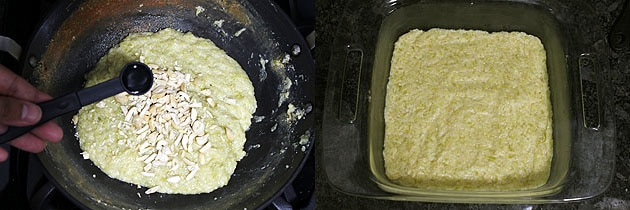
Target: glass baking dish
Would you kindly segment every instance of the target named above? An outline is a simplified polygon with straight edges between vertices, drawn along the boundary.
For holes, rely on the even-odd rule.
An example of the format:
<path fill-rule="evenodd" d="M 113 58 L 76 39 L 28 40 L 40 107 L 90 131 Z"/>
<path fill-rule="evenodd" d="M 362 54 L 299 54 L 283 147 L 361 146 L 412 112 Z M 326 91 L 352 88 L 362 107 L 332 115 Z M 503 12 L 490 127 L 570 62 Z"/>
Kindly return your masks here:
<path fill-rule="evenodd" d="M 397 0 L 365 2 L 350 0 L 345 8 L 339 30 L 335 37 L 328 75 L 323 124 L 323 151 L 322 160 L 325 172 L 332 185 L 343 192 L 359 196 L 396 200 L 467 203 L 552 203 L 582 200 L 598 195 L 607 189 L 614 173 L 614 127 L 609 107 L 610 99 L 607 93 L 608 50 L 604 43 L 604 30 L 598 27 L 588 6 L 577 2 L 569 4 L 553 1 L 441 1 Z M 551 94 L 554 147 L 551 173 L 547 183 L 537 189 L 518 191 L 449 191 L 427 190 L 401 186 L 388 180 L 384 173 L 383 158 L 384 119 L 383 115 L 390 62 L 394 43 L 401 35 L 415 28 L 425 30 L 433 28 L 456 29 L 472 29 L 490 31 L 520 31 L 536 36 L 542 41 L 547 53 L 547 65 Z M 580 25 L 589 24 L 590 30 L 581 30 Z"/>

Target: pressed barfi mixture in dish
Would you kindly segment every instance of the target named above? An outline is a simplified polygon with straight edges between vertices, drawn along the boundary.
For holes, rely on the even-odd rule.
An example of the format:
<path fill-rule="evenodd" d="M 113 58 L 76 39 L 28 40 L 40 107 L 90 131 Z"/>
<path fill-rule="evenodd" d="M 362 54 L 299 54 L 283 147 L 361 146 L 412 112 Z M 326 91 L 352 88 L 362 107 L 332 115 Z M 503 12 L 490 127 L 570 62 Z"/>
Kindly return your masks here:
<path fill-rule="evenodd" d="M 489 33 L 484 31 L 433 29 L 427 31 L 413 30 L 401 36 L 395 44 L 387 88 L 385 112 L 384 164 L 387 177 L 392 181 L 402 185 L 426 189 L 449 190 L 497 191 L 520 190 L 536 188 L 546 183 L 549 175 L 553 149 L 550 96 L 546 66 L 546 51 L 538 38 L 521 32 L 501 32 Z"/>
<path fill-rule="evenodd" d="M 149 188 L 145 193 L 197 194 L 210 192 L 227 184 L 236 167 L 237 163 L 244 155 L 245 132 L 249 129 L 253 112 L 256 108 L 253 85 L 239 64 L 211 41 L 171 29 L 166 29 L 153 33 L 143 33 L 131 34 L 104 56 L 87 76 L 86 87 L 117 77 L 121 69 L 129 62 L 138 61 L 145 63 L 152 69 L 155 78 L 153 88 L 147 93 L 138 97 L 123 93 L 82 108 L 75 120 L 78 138 L 85 158 L 89 159 L 110 177 Z"/>

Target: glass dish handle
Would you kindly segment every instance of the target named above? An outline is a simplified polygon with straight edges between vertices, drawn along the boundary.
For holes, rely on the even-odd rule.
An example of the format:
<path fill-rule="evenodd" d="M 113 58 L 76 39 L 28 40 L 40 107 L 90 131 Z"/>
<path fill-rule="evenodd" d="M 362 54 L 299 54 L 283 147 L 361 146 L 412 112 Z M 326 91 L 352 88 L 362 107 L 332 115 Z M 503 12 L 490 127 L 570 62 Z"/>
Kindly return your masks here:
<path fill-rule="evenodd" d="M 611 31 L 608 38 L 608 43 L 612 49 L 618 51 L 627 50 L 630 46 L 630 0 L 626 0 L 621 13 L 617 19 L 612 27 Z"/>
<path fill-rule="evenodd" d="M 14 59 L 19 60 L 22 49 L 20 45 L 12 39 L 8 37 L 2 36 L 0 36 L 0 52 L 5 52 L 12 56 Z"/>
<path fill-rule="evenodd" d="M 602 114 L 601 95 L 601 86 L 600 88 L 601 79 L 599 74 L 601 65 L 598 65 L 596 56 L 589 53 L 584 53 L 579 56 L 578 62 L 580 75 L 580 79 L 582 114 L 583 125 L 585 128 L 597 131 L 600 130 Z"/>
<path fill-rule="evenodd" d="M 356 121 L 359 108 L 360 96 L 362 77 L 363 50 L 359 48 L 350 48 L 347 49 L 343 68 L 341 76 L 341 84 L 339 88 L 338 109 L 338 114 L 337 116 L 340 121 L 347 123 L 353 123 Z"/>

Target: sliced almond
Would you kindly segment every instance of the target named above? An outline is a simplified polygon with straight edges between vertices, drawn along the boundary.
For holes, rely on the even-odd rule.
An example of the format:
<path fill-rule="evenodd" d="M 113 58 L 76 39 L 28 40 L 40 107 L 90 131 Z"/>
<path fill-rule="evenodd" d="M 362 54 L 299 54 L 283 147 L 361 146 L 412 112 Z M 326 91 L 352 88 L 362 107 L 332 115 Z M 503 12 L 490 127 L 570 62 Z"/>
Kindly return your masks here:
<path fill-rule="evenodd" d="M 145 132 L 149 130 L 149 126 L 147 125 L 143 125 L 145 126 L 135 131 L 136 134 L 140 134 Z"/>
<path fill-rule="evenodd" d="M 162 148 L 162 153 L 168 156 L 174 155 L 173 154 L 173 153 L 171 149 L 169 148 L 171 147 L 166 146 Z"/>
<path fill-rule="evenodd" d="M 151 170 L 153 165 L 151 164 L 146 164 L 143 169 L 145 171 L 150 171 Z"/>
<path fill-rule="evenodd" d="M 147 64 L 148 67 L 154 71 L 156 71 L 158 68 L 159 70 L 159 66 L 155 64 Z"/>
<path fill-rule="evenodd" d="M 146 191 L 145 190 L 145 194 L 151 194 L 157 192 L 160 188 L 160 186 L 156 186 L 152 188 L 151 188 Z"/>
<path fill-rule="evenodd" d="M 173 176 L 168 178 L 167 177 L 167 181 L 171 183 L 177 183 L 182 179 L 178 176 Z"/>
<path fill-rule="evenodd" d="M 146 172 L 142 171 L 144 172 L 141 172 L 141 175 L 149 177 L 153 177 L 156 175 L 154 173 Z"/>
<path fill-rule="evenodd" d="M 136 107 L 132 107 L 127 113 L 125 117 L 125 121 L 129 122 L 130 120 L 131 122 L 132 117 L 137 114 L 137 109 Z"/>
<path fill-rule="evenodd" d="M 211 148 L 211 143 L 209 142 L 207 142 L 204 146 L 199 149 L 199 152 L 204 153 Z"/>
<path fill-rule="evenodd" d="M 171 171 L 175 171 L 179 168 L 179 164 L 176 162 L 175 162 L 170 170 Z"/>
<path fill-rule="evenodd" d="M 81 152 L 80 154 L 82 155 L 83 159 L 89 159 L 89 153 L 85 152 Z"/>
<path fill-rule="evenodd" d="M 194 177 L 198 170 L 196 168 L 195 170 L 191 170 L 189 174 L 186 176 L 186 180 L 191 180 L 193 177 L 194 179 Z"/>
<path fill-rule="evenodd" d="M 157 155 L 158 154 L 155 153 L 151 154 L 148 158 L 143 161 L 148 164 L 149 163 L 153 161 Z"/>
<path fill-rule="evenodd" d="M 158 152 L 156 158 L 156 160 L 160 162 L 164 162 L 164 164 L 169 161 L 169 157 L 165 154 L 161 152 Z"/>
<path fill-rule="evenodd" d="M 222 101 L 226 102 L 228 104 L 232 105 L 236 105 L 236 100 L 231 98 L 227 98 Z"/>
<path fill-rule="evenodd" d="M 119 102 L 120 104 L 124 104 L 123 105 L 128 103 L 129 102 L 129 98 L 127 97 L 126 93 L 121 93 L 114 96 L 115 101 Z"/>
<path fill-rule="evenodd" d="M 183 162 L 187 165 L 190 166 L 195 165 L 195 163 L 191 161 L 184 157 L 183 159 L 182 157 Z"/>
<path fill-rule="evenodd" d="M 195 138 L 196 142 L 199 146 L 201 146 L 205 145 L 208 141 L 209 137 L 208 135 L 204 135 L 204 136 L 197 137 Z"/>
<path fill-rule="evenodd" d="M 234 134 L 231 129 L 230 130 L 227 126 L 225 129 L 226 136 L 229 141 L 235 140 L 234 139 Z"/>
<path fill-rule="evenodd" d="M 168 142 L 165 140 L 159 140 L 156 145 L 156 149 L 158 150 L 162 150 L 162 148 L 168 145 Z"/>
<path fill-rule="evenodd" d="M 101 101 L 95 104 L 97 105 L 94 105 L 98 108 L 105 108 L 106 105 L 104 101 Z"/>
<path fill-rule="evenodd" d="M 205 165 L 207 162 L 205 155 L 203 153 L 199 153 L 198 155 L 198 159 L 201 165 Z"/>
<path fill-rule="evenodd" d="M 197 111 L 195 108 L 192 108 L 190 112 L 190 118 L 192 121 L 196 121 L 197 119 L 198 112 Z"/>
<path fill-rule="evenodd" d="M 143 161 L 147 159 L 150 155 L 146 154 L 148 155 L 144 155 L 137 158 L 136 160 L 141 161 Z"/>
<path fill-rule="evenodd" d="M 211 107 L 215 107 L 216 105 L 216 104 L 212 98 L 211 97 L 207 97 L 206 100 Z"/>
<path fill-rule="evenodd" d="M 182 140 L 182 148 L 186 149 L 190 139 L 189 140 L 189 136 L 188 134 L 184 134 Z"/>
<path fill-rule="evenodd" d="M 212 91 L 209 89 L 205 89 L 199 92 L 201 93 L 201 94 L 205 96 L 210 96 L 212 95 Z"/>

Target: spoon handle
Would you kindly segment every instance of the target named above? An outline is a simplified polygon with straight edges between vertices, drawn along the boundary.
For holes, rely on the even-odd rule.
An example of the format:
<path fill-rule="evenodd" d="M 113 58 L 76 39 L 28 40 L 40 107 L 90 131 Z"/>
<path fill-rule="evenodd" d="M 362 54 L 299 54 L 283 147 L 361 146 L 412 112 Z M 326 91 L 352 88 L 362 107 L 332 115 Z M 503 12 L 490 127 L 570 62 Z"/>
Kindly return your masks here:
<path fill-rule="evenodd" d="M 79 91 L 75 92 L 47 101 L 38 104 L 42 111 L 42 116 L 39 122 L 34 125 L 19 127 L 9 126 L 8 130 L 3 134 L 0 134 L 0 144 L 5 143 L 24 134 L 37 127 L 55 118 L 70 112 L 78 110 L 83 106 L 96 102 L 124 91 L 120 84 L 120 80 L 116 78 Z"/>
<path fill-rule="evenodd" d="M 121 83 L 120 79 L 115 78 L 95 85 L 81 90 L 76 92 L 78 98 L 81 105 L 82 106 L 88 105 L 99 101 L 125 91 Z"/>

